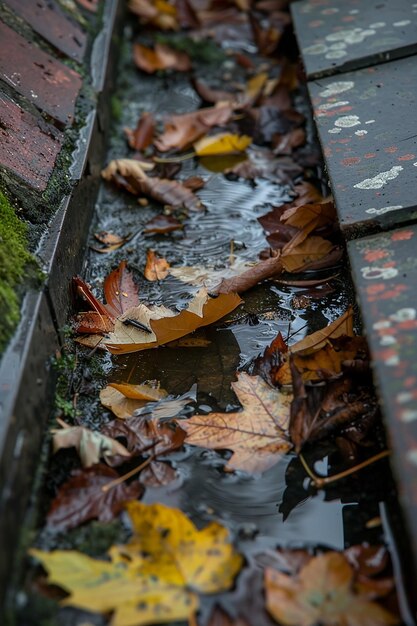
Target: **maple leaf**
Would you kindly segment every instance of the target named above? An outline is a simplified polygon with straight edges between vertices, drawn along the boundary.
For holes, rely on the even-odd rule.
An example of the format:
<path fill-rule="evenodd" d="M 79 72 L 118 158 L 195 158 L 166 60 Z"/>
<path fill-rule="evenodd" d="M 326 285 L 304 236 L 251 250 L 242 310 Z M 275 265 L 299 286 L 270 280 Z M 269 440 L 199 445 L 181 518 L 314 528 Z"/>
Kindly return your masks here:
<path fill-rule="evenodd" d="M 103 405 L 114 413 L 118 418 L 123 419 L 131 416 L 138 409 L 142 408 L 147 402 L 160 400 L 167 396 L 167 392 L 161 389 L 152 387 L 146 384 L 138 385 L 111 383 L 100 391 L 100 400 Z"/>
<path fill-rule="evenodd" d="M 137 502 L 129 502 L 127 508 L 133 525 L 133 539 L 126 545 L 109 549 L 110 561 L 96 560 L 75 551 L 54 551 L 49 553 L 34 549 L 30 551 L 31 555 L 40 561 L 49 574 L 49 582 L 65 589 L 70 594 L 61 604 L 103 613 L 113 612 L 112 626 L 138 626 L 193 619 L 200 603 L 198 594 L 217 593 L 229 589 L 243 563 L 242 557 L 236 553 L 229 541 L 227 529 L 214 521 L 200 531 L 181 511 L 158 504 L 148 505 Z"/>
<path fill-rule="evenodd" d="M 245 151 L 252 141 L 251 137 L 244 135 L 240 135 L 229 133 L 220 133 L 220 134 L 208 136 L 201 139 L 194 143 L 193 147 L 195 152 L 199 156 L 207 156 L 220 155 L 235 154 Z"/>
<path fill-rule="evenodd" d="M 191 62 L 189 56 L 184 52 L 175 50 L 164 44 L 157 43 L 153 49 L 147 47 L 141 44 L 135 43 L 133 49 L 133 59 L 138 68 L 148 73 L 153 73 L 159 70 L 167 70 L 167 69 L 185 72 L 191 70 Z"/>
<path fill-rule="evenodd" d="M 191 210 L 199 210 L 204 208 L 198 197 L 188 188 L 177 181 L 155 177 L 149 177 L 145 172 L 142 164 L 133 159 L 117 159 L 111 161 L 108 165 L 102 172 L 102 176 L 106 181 L 111 181 L 135 195 L 144 195 L 152 198 L 160 203 L 169 205 L 175 208 L 180 207 L 184 207 Z"/>
<path fill-rule="evenodd" d="M 145 278 L 150 281 L 156 281 L 163 280 L 168 275 L 169 271 L 170 265 L 165 258 L 159 257 L 155 251 L 151 249 L 147 250 L 146 265 L 144 272 Z"/>
<path fill-rule="evenodd" d="M 173 149 L 181 150 L 190 146 L 209 131 L 213 126 L 222 126 L 230 120 L 233 112 L 233 108 L 230 104 L 222 103 L 218 105 L 220 106 L 201 109 L 193 112 L 180 115 L 173 115 L 166 120 L 164 126 L 164 131 L 154 143 L 156 148 L 160 151 L 163 152 Z"/>
<path fill-rule="evenodd" d="M 86 521 L 94 519 L 105 522 L 110 521 L 120 513 L 126 501 L 140 497 L 143 490 L 141 484 L 137 481 L 129 485 L 125 483 L 119 484 L 108 490 L 103 490 L 102 487 L 118 478 L 118 473 L 104 464 L 98 464 L 83 470 L 75 470 L 69 479 L 60 488 L 50 507 L 47 517 L 47 528 L 60 532 L 74 528 Z"/>
<path fill-rule="evenodd" d="M 387 626 L 399 623 L 399 619 L 376 603 L 368 599 L 367 595 L 353 589 L 354 571 L 344 555 L 336 552 L 329 552 L 313 558 L 302 568 L 296 577 L 286 575 L 268 567 L 265 572 L 265 582 L 267 609 L 278 622 L 287 626 L 314 626 L 319 623 L 325 626 Z"/>
<path fill-rule="evenodd" d="M 157 347 L 184 336 L 203 326 L 210 324 L 218 320 L 236 308 L 242 302 L 237 294 L 222 294 L 215 298 L 209 296 L 205 289 L 201 289 L 190 302 L 187 308 L 178 313 L 164 307 L 157 307 L 149 308 L 142 304 L 127 311 L 115 321 L 114 330 L 105 341 L 105 346 L 113 353 L 122 354 Z"/>
<path fill-rule="evenodd" d="M 230 413 L 213 413 L 206 415 L 195 415 L 181 423 L 181 428 L 187 432 L 187 443 L 213 449 L 230 449 L 234 453 L 225 466 L 225 470 L 242 470 L 250 472 L 263 472 L 277 463 L 280 457 L 290 450 L 292 446 L 287 436 L 290 403 L 292 398 L 291 394 L 284 394 L 269 386 L 258 376 L 252 377 L 243 372 L 238 375 L 238 381 L 232 383 L 232 387 L 243 407 L 243 411 Z"/>
<path fill-rule="evenodd" d="M 89 467 L 98 463 L 102 456 L 110 466 L 115 463 L 115 458 L 120 456 L 126 459 L 131 457 L 130 452 L 121 444 L 117 441 L 100 433 L 81 426 L 75 426 L 73 427 L 65 425 L 62 429 L 52 429 L 53 437 L 53 451 L 54 453 L 63 448 L 75 447 L 79 455 L 83 467 Z"/>

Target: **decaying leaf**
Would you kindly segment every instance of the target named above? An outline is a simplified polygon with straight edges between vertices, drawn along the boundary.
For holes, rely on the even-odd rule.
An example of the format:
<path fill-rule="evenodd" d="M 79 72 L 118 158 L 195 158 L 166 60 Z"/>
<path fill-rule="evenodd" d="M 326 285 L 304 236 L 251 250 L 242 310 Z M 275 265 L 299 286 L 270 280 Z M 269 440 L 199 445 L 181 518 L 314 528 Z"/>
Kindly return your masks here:
<path fill-rule="evenodd" d="M 213 449 L 229 449 L 234 452 L 224 469 L 231 471 L 237 469 L 251 472 L 263 472 L 277 463 L 280 457 L 292 448 L 287 436 L 289 409 L 292 398 L 290 394 L 281 393 L 269 386 L 258 376 L 253 377 L 241 372 L 236 383 L 232 383 L 232 387 L 243 407 L 243 411 L 230 413 L 211 413 L 207 415 L 195 415 L 180 424 L 187 434 L 187 443 Z"/>
<path fill-rule="evenodd" d="M 164 234 L 183 229 L 184 225 L 176 218 L 170 215 L 161 214 L 156 216 L 147 222 L 142 232 L 145 234 Z"/>
<path fill-rule="evenodd" d="M 203 326 L 208 325 L 220 319 L 237 307 L 242 302 L 237 294 L 220 294 L 217 298 L 210 297 L 205 289 L 201 289 L 190 302 L 187 308 L 178 313 L 163 307 L 157 307 L 149 308 L 142 304 L 129 310 L 116 320 L 114 330 L 105 341 L 106 347 L 113 353 L 122 354 L 157 347 L 184 336 Z M 146 327 L 146 331 L 141 329 Z"/>
<path fill-rule="evenodd" d="M 162 30 L 178 30 L 179 26 L 177 18 L 177 13 L 175 7 L 164 0 L 130 0 L 129 5 L 130 11 L 138 16 L 141 22 L 145 24 L 150 24 Z"/>
<path fill-rule="evenodd" d="M 140 476 L 140 483 L 147 487 L 156 488 L 168 485 L 178 478 L 178 473 L 169 463 L 158 461 L 152 461 L 149 465 L 142 470 Z"/>
<path fill-rule="evenodd" d="M 133 159 L 117 159 L 110 162 L 108 166 L 101 172 L 104 179 L 113 182 L 133 194 L 140 196 L 145 195 L 165 205 L 169 205 L 173 207 L 184 207 L 191 210 L 199 210 L 203 208 L 202 203 L 192 191 L 177 181 L 155 177 L 149 177 L 145 172 L 142 165 L 137 161 Z"/>
<path fill-rule="evenodd" d="M 186 53 L 173 49 L 166 45 L 157 43 L 153 49 L 147 47 L 136 42 L 133 49 L 133 58 L 135 63 L 138 68 L 148 73 L 153 73 L 159 70 L 173 70 L 185 72 L 191 70 L 191 63 L 190 59 Z"/>
<path fill-rule="evenodd" d="M 230 133 L 222 133 L 205 137 L 199 140 L 193 145 L 195 153 L 199 156 L 211 156 L 218 155 L 235 154 L 240 152 L 244 152 L 251 143 L 252 139 L 245 135 L 238 135 Z"/>
<path fill-rule="evenodd" d="M 289 626 L 314 626 L 319 623 L 325 626 L 385 626 L 398 624 L 400 619 L 370 599 L 369 595 L 354 587 L 354 571 L 343 553 L 329 552 L 313 558 L 302 568 L 296 577 L 287 575 L 269 567 L 265 570 L 266 601 L 268 610 L 279 623 Z"/>
<path fill-rule="evenodd" d="M 103 613 L 113 612 L 112 625 L 117 626 L 138 626 L 193 619 L 199 605 L 199 594 L 220 592 L 230 588 L 243 563 L 242 557 L 235 552 L 229 541 L 227 530 L 218 523 L 213 522 L 201 530 L 197 530 L 190 520 L 180 511 L 160 504 L 148 505 L 131 501 L 127 506 L 133 527 L 133 538 L 127 545 L 109 549 L 110 561 L 96 560 L 75 551 L 54 551 L 49 553 L 31 549 L 30 554 L 40 561 L 49 574 L 49 582 L 65 589 L 70 594 L 61 604 Z"/>
<path fill-rule="evenodd" d="M 231 118 L 233 112 L 233 108 L 230 104 L 222 103 L 218 105 L 220 106 L 201 109 L 193 112 L 180 115 L 174 115 L 165 120 L 164 131 L 154 143 L 156 147 L 159 151 L 164 152 L 172 149 L 181 150 L 190 146 L 207 133 L 212 127 L 225 125 Z"/>
<path fill-rule="evenodd" d="M 94 234 L 95 239 L 104 245 L 102 247 L 92 246 L 91 244 L 90 248 L 97 252 L 105 254 L 118 249 L 130 240 L 132 235 L 130 233 L 125 236 L 121 236 L 111 232 L 103 231 Z"/>
<path fill-rule="evenodd" d="M 145 278 L 150 281 L 156 281 L 163 280 L 168 275 L 169 271 L 170 265 L 165 258 L 159 257 L 154 250 L 150 249 L 147 251 L 146 266 L 144 272 Z"/>
<path fill-rule="evenodd" d="M 148 112 L 144 112 L 139 119 L 136 128 L 133 130 L 129 128 L 125 128 L 124 131 L 129 145 L 133 150 L 140 151 L 144 150 L 152 144 L 155 128 L 155 121 L 152 114 Z"/>
<path fill-rule="evenodd" d="M 114 413 L 119 418 L 124 419 L 133 415 L 134 411 L 143 407 L 148 402 L 161 400 L 167 396 L 167 392 L 161 389 L 152 387 L 147 384 L 137 385 L 111 383 L 100 391 L 100 400 L 103 405 Z"/>
<path fill-rule="evenodd" d="M 96 431 L 92 431 L 87 428 L 79 426 L 73 427 L 69 426 L 64 428 L 52 430 L 53 438 L 53 451 L 54 453 L 63 448 L 75 447 L 79 455 L 83 467 L 89 467 L 98 463 L 102 457 L 109 465 L 113 465 L 116 457 L 121 457 L 130 458 L 130 452 L 119 442 Z"/>
<path fill-rule="evenodd" d="M 219 269 L 208 266 L 195 266 L 171 267 L 168 273 L 177 279 L 189 284 L 204 287 L 210 292 L 217 287 L 222 280 L 238 276 L 247 270 L 250 271 L 254 264 L 236 260 L 231 266 Z"/>
<path fill-rule="evenodd" d="M 145 414 L 146 415 L 131 416 L 123 420 L 116 420 L 105 425 L 102 430 L 113 438 L 118 437 L 122 437 L 126 439 L 127 443 L 127 448 L 133 456 L 147 456 L 151 455 L 156 456 L 168 453 L 181 447 L 185 438 L 185 434 L 175 423 L 161 422 L 158 419 Z"/>
<path fill-rule="evenodd" d="M 59 532 L 74 528 L 89 520 L 94 519 L 104 522 L 110 521 L 120 513 L 126 501 L 138 498 L 143 490 L 141 484 L 137 481 L 130 484 L 123 483 L 106 490 L 101 488 L 118 478 L 118 473 L 104 464 L 98 464 L 83 470 L 75 470 L 67 482 L 62 485 L 52 503 L 47 516 L 47 528 Z"/>

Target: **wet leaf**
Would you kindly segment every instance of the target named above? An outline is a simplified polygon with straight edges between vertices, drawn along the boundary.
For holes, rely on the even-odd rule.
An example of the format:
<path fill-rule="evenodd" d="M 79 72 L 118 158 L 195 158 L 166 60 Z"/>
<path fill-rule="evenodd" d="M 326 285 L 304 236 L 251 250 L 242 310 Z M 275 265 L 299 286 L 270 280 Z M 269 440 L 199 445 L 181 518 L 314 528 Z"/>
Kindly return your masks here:
<path fill-rule="evenodd" d="M 140 626 L 148 624 L 194 619 L 199 605 L 199 593 L 215 593 L 229 589 L 243 563 L 242 557 L 235 552 L 229 540 L 227 530 L 218 523 L 213 522 L 201 530 L 197 530 L 190 520 L 180 511 L 160 504 L 147 505 L 131 501 L 127 506 L 133 527 L 133 538 L 127 545 L 109 549 L 110 561 L 96 560 L 75 551 L 54 551 L 50 553 L 31 549 L 30 554 L 40 561 L 49 574 L 49 582 L 65 589 L 70 594 L 61 604 L 103 613 L 113 611 L 112 626 Z"/>
<path fill-rule="evenodd" d="M 184 225 L 177 219 L 172 216 L 162 214 L 158 215 L 145 224 L 143 231 L 144 234 L 164 234 L 183 229 Z"/>
<path fill-rule="evenodd" d="M 331 323 L 326 327 L 307 336 L 293 345 L 290 349 L 291 353 L 296 354 L 302 354 L 306 355 L 315 352 L 325 346 L 330 338 L 334 339 L 343 335 L 354 337 L 353 326 L 353 310 L 350 306 L 346 312 Z"/>
<path fill-rule="evenodd" d="M 63 484 L 52 503 L 47 516 L 47 528 L 60 532 L 74 528 L 89 520 L 94 519 L 104 522 L 108 522 L 115 518 L 121 511 L 125 502 L 139 497 L 143 491 L 141 484 L 137 481 L 130 484 L 123 483 L 105 491 L 101 488 L 120 476 L 116 471 L 102 464 L 98 464 L 83 470 L 75 470 L 67 482 Z"/>
<path fill-rule="evenodd" d="M 278 622 L 290 626 L 314 626 L 318 623 L 328 626 L 382 626 L 399 624 L 398 618 L 376 603 L 368 599 L 367 595 L 352 589 L 354 577 L 354 572 L 344 555 L 336 552 L 329 552 L 313 558 L 302 568 L 296 577 L 289 576 L 271 568 L 267 568 L 265 574 L 266 601 L 268 610 Z"/>
<path fill-rule="evenodd" d="M 159 281 L 165 279 L 169 272 L 170 265 L 165 258 L 159 257 L 155 251 L 150 248 L 147 252 L 146 265 L 144 272 L 145 278 L 149 281 Z"/>
<path fill-rule="evenodd" d="M 142 23 L 146 24 L 150 24 L 162 30 L 179 30 L 179 25 L 177 19 L 177 13 L 175 7 L 164 0 L 129 0 L 129 7 L 130 11 L 137 15 Z"/>
<path fill-rule="evenodd" d="M 130 148 L 137 151 L 142 151 L 152 144 L 156 124 L 152 114 L 148 112 L 144 112 L 139 119 L 136 128 L 133 130 L 129 128 L 124 129 Z"/>
<path fill-rule="evenodd" d="M 117 268 L 113 271 L 105 278 L 103 288 L 106 301 L 106 307 L 112 317 L 116 318 L 121 315 L 130 308 L 137 305 L 139 301 L 138 294 L 138 288 L 133 279 L 133 275 L 127 268 L 127 261 L 122 261 Z"/>
<path fill-rule="evenodd" d="M 260 22 L 253 13 L 249 13 L 249 19 L 254 39 L 259 53 L 266 56 L 272 54 L 276 49 L 281 37 L 281 32 L 276 28 L 272 26 L 268 26 L 267 28 L 263 28 Z"/>
<path fill-rule="evenodd" d="M 226 466 L 225 470 L 242 470 L 250 472 L 263 472 L 277 463 L 280 457 L 291 449 L 287 433 L 291 395 L 281 393 L 269 386 L 258 376 L 253 377 L 241 372 L 236 383 L 232 383 L 232 387 L 243 407 L 243 411 L 230 413 L 213 413 L 206 415 L 195 415 L 180 424 L 187 434 L 187 443 L 213 449 L 231 449 L 233 453 Z"/>
<path fill-rule="evenodd" d="M 291 272 L 301 271 L 309 268 L 313 262 L 319 261 L 327 256 L 332 250 L 334 246 L 331 242 L 316 236 L 309 236 L 300 243 L 296 244 L 295 241 L 298 235 L 294 235 L 296 236 L 282 248 L 281 259 L 282 264 L 286 271 Z"/>
<path fill-rule="evenodd" d="M 228 278 L 222 280 L 220 284 L 215 290 L 220 294 L 241 293 L 253 287 L 260 282 L 280 274 L 283 270 L 283 266 L 280 255 L 278 255 L 258 262 L 249 269 L 236 276 Z"/>
<path fill-rule="evenodd" d="M 102 175 L 105 180 L 113 182 L 133 194 L 141 196 L 144 195 L 154 199 L 163 204 L 170 205 L 174 207 L 184 207 L 191 210 L 199 210 L 204 207 L 198 197 L 189 189 L 177 181 L 154 177 L 148 177 L 141 164 L 133 159 L 118 159 L 110 162 L 108 166 L 102 171 Z"/>
<path fill-rule="evenodd" d="M 151 455 L 155 456 L 165 454 L 181 447 L 185 438 L 185 434 L 175 423 L 161 422 L 157 419 L 146 414 L 145 415 L 131 416 L 123 420 L 116 420 L 107 424 L 102 428 L 103 432 L 112 437 L 122 437 L 126 439 L 127 450 L 134 456 Z"/>
<path fill-rule="evenodd" d="M 169 484 L 178 478 L 178 473 L 169 463 L 157 461 L 153 461 L 146 467 L 142 471 L 140 475 L 140 483 L 146 487 L 155 488 L 168 485 Z"/>
<path fill-rule="evenodd" d="M 120 384 L 112 383 L 100 391 L 100 400 L 103 405 L 114 413 L 118 417 L 122 419 L 132 416 L 134 411 L 143 407 L 148 401 L 156 401 L 166 397 L 167 392 L 161 389 L 152 387 L 145 384 L 140 385 Z"/>
<path fill-rule="evenodd" d="M 190 302 L 187 308 L 178 313 L 164 307 L 157 307 L 149 308 L 142 304 L 129 310 L 116 321 L 114 330 L 105 341 L 106 347 L 113 353 L 122 354 L 157 347 L 184 336 L 203 326 L 210 324 L 220 319 L 233 310 L 241 303 L 240 297 L 235 294 L 220 295 L 216 298 L 210 297 L 205 289 L 201 289 L 198 293 Z M 148 331 L 141 330 L 139 324 Z"/>
<path fill-rule="evenodd" d="M 112 251 L 117 250 L 130 240 L 132 235 L 130 233 L 123 237 L 114 233 L 105 231 L 99 231 L 101 232 L 93 234 L 96 240 L 103 244 L 103 247 L 91 246 L 89 247 L 97 252 L 102 253 L 108 253 Z"/>
<path fill-rule="evenodd" d="M 154 73 L 159 70 L 174 70 L 184 72 L 191 70 L 191 63 L 190 59 L 186 53 L 171 48 L 167 45 L 157 43 L 153 49 L 147 47 L 141 44 L 135 43 L 133 49 L 133 58 L 135 63 L 138 68 L 148 73 Z"/>
<path fill-rule="evenodd" d="M 217 287 L 221 280 L 238 276 L 253 266 L 253 264 L 239 261 L 235 261 L 230 267 L 226 267 L 222 269 L 217 269 L 207 266 L 195 266 L 171 267 L 168 273 L 177 279 L 189 284 L 207 288 L 209 292 Z"/>
<path fill-rule="evenodd" d="M 231 154 L 235 154 L 240 152 L 244 152 L 251 143 L 251 138 L 245 135 L 239 135 L 228 133 L 222 133 L 215 135 L 205 137 L 194 143 L 194 150 L 198 156 L 207 156 Z"/>
<path fill-rule="evenodd" d="M 281 216 L 281 221 L 292 226 L 304 231 L 311 232 L 318 228 L 335 223 L 337 219 L 335 207 L 332 201 L 326 201 L 318 203 L 312 203 L 300 205 L 286 209 Z"/>
<path fill-rule="evenodd" d="M 69 427 L 52 430 L 53 438 L 53 451 L 54 453 L 63 448 L 75 447 L 79 455 L 83 467 L 89 467 L 98 463 L 102 457 L 109 465 L 113 465 L 117 457 L 125 457 L 127 460 L 131 456 L 129 452 L 125 447 L 115 440 L 100 433 L 81 426 Z"/>
<path fill-rule="evenodd" d="M 210 87 L 200 80 L 194 78 L 192 81 L 192 85 L 197 93 L 203 101 L 214 104 L 220 102 L 234 102 L 236 98 L 236 94 L 233 92 L 217 89 L 210 88 Z"/>
<path fill-rule="evenodd" d="M 224 126 L 231 118 L 233 111 L 233 107 L 229 104 L 224 103 L 216 107 L 200 109 L 193 112 L 180 115 L 174 115 L 165 120 L 164 131 L 154 143 L 157 149 L 162 152 L 174 149 L 179 150 L 189 147 L 208 132 L 212 127 L 219 126 Z"/>

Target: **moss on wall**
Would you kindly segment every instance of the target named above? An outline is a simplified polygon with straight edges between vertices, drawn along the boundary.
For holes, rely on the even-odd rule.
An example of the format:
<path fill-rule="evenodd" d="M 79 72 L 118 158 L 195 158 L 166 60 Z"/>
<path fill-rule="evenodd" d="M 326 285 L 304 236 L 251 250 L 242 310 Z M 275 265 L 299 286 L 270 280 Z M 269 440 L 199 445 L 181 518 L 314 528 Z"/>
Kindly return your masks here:
<path fill-rule="evenodd" d="M 34 265 L 34 259 L 27 249 L 28 235 L 27 225 L 17 217 L 12 206 L 4 194 L 0 190 L 0 321 L 0 354 L 5 347 L 20 318 L 20 307 L 19 286 L 26 274 L 26 267 Z"/>

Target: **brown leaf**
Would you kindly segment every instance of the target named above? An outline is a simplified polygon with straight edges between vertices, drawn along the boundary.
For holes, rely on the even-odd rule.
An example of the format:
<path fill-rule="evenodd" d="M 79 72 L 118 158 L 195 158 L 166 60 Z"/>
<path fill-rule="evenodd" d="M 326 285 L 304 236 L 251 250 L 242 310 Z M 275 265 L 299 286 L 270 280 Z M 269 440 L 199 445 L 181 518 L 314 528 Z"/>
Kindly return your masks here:
<path fill-rule="evenodd" d="M 138 288 L 133 279 L 132 273 L 128 270 L 126 261 L 121 261 L 118 267 L 105 278 L 103 288 L 106 301 L 106 308 L 112 317 L 116 318 L 123 314 L 128 309 L 139 304 Z"/>
<path fill-rule="evenodd" d="M 177 17 L 180 27 L 184 29 L 198 29 L 200 25 L 200 21 L 197 13 L 194 8 L 192 4 L 189 0 L 175 0 L 175 5 Z"/>
<path fill-rule="evenodd" d="M 170 265 L 165 258 L 159 257 L 155 251 L 150 248 L 147 252 L 146 266 L 144 272 L 145 278 L 149 281 L 159 281 L 165 279 L 169 272 Z"/>
<path fill-rule="evenodd" d="M 283 266 L 280 256 L 278 256 L 263 260 L 254 265 L 249 269 L 235 277 L 224 279 L 216 290 L 219 294 L 241 293 L 251 288 L 260 282 L 281 273 Z"/>
<path fill-rule="evenodd" d="M 143 491 L 142 485 L 137 481 L 130 484 L 123 483 L 105 491 L 101 488 L 120 476 L 116 471 L 102 464 L 98 464 L 83 470 L 75 470 L 67 482 L 62 485 L 52 503 L 47 516 L 47 528 L 57 532 L 61 532 L 72 529 L 89 520 L 94 519 L 104 522 L 108 522 L 115 518 L 123 509 L 125 501 L 139 498 Z"/>
<path fill-rule="evenodd" d="M 345 335 L 350 337 L 354 337 L 353 326 L 353 310 L 350 306 L 345 313 L 326 327 L 307 336 L 290 347 L 291 354 L 301 354 L 306 355 L 315 352 L 326 345 L 329 339 L 333 339 Z"/>
<path fill-rule="evenodd" d="M 287 437 L 289 407 L 292 397 L 268 386 L 259 376 L 252 377 L 243 372 L 238 375 L 238 381 L 231 385 L 243 407 L 243 411 L 230 413 L 213 413 L 206 415 L 195 415 L 181 423 L 181 428 L 187 432 L 187 443 L 211 449 L 230 449 L 234 453 L 225 466 L 225 470 L 242 470 L 250 472 L 263 472 L 273 466 L 291 447 Z"/>
<path fill-rule="evenodd" d="M 291 272 L 301 271 L 309 268 L 311 264 L 324 258 L 333 250 L 334 246 L 332 243 L 320 237 L 310 235 L 300 243 L 296 243 L 300 238 L 297 234 L 295 237 L 282 248 L 281 259 L 282 264 L 286 271 Z"/>
<path fill-rule="evenodd" d="M 165 205 L 166 204 L 176 207 L 184 207 L 191 210 L 199 210 L 205 207 L 196 195 L 186 187 L 177 181 L 147 176 L 139 162 L 132 159 L 119 159 L 111 161 L 107 167 L 102 171 L 102 175 L 105 180 L 111 181 L 133 194 L 141 196 L 144 195 L 152 198 Z"/>
<path fill-rule="evenodd" d="M 160 214 L 153 218 L 145 224 L 145 226 L 142 232 L 145 234 L 164 234 L 178 230 L 182 230 L 184 226 L 180 221 L 172 216 L 168 215 Z"/>
<path fill-rule="evenodd" d="M 106 347 L 113 353 L 122 354 L 157 347 L 184 336 L 203 326 L 208 325 L 220 319 L 233 310 L 241 303 L 239 296 L 232 293 L 227 295 L 221 294 L 215 298 L 210 296 L 202 288 L 189 304 L 187 308 L 177 314 L 164 307 L 155 307 L 151 309 L 142 304 L 129 310 L 116 321 L 114 331 L 105 342 Z M 147 332 L 138 328 L 138 324 L 146 328 Z"/>
<path fill-rule="evenodd" d="M 103 405 L 114 413 L 119 419 L 124 419 L 133 415 L 134 411 L 144 406 L 148 401 L 157 401 L 167 396 L 167 392 L 161 389 L 156 389 L 147 384 L 137 385 L 111 383 L 100 391 L 100 400 Z"/>
<path fill-rule="evenodd" d="M 275 154 L 291 154 L 295 148 L 297 148 L 305 144 L 306 140 L 306 134 L 304 129 L 300 128 L 296 128 L 285 134 L 278 134 L 274 136 L 272 145 L 274 150 Z"/>
<path fill-rule="evenodd" d="M 249 14 L 249 20 L 255 43 L 260 54 L 267 56 L 272 54 L 276 49 L 282 33 L 277 28 L 270 26 L 264 29 L 259 21 L 251 11 Z"/>
<path fill-rule="evenodd" d="M 143 469 L 140 475 L 140 483 L 147 487 L 155 488 L 168 485 L 169 484 L 178 478 L 178 473 L 169 463 L 157 461 L 152 461 L 148 466 Z"/>
<path fill-rule="evenodd" d="M 129 0 L 129 7 L 130 11 L 137 15 L 142 23 L 147 24 L 149 23 L 154 26 L 162 30 L 179 30 L 179 25 L 177 19 L 177 12 L 175 8 L 167 2 L 160 0 L 156 3 L 151 0 Z"/>
<path fill-rule="evenodd" d="M 358 590 L 353 591 L 354 572 L 343 553 L 329 552 L 313 558 L 301 569 L 297 577 L 292 577 L 268 567 L 265 572 L 265 582 L 267 609 L 278 622 L 291 626 L 314 626 L 318 623 L 328 626 L 385 626 L 399 624 L 399 618 L 390 613 Z"/>
<path fill-rule="evenodd" d="M 313 230 L 335 223 L 337 219 L 334 203 L 331 201 L 324 201 L 319 203 L 311 203 L 300 205 L 286 209 L 281 216 L 281 221 L 296 228 L 313 232 Z"/>
<path fill-rule="evenodd" d="M 102 246 L 104 247 L 90 246 L 90 248 L 97 252 L 102 253 L 108 253 L 115 250 L 119 249 L 121 247 L 131 239 L 131 233 L 123 237 L 114 233 L 106 231 L 101 231 L 94 234 L 95 239 L 104 245 Z"/>
<path fill-rule="evenodd" d="M 192 83 L 193 87 L 202 100 L 209 103 L 215 104 L 219 102 L 229 102 L 231 103 L 235 101 L 236 95 L 235 93 L 218 89 L 211 88 L 199 79 L 193 78 Z"/>
<path fill-rule="evenodd" d="M 213 126 L 224 126 L 231 118 L 233 111 L 233 107 L 229 104 L 224 103 L 216 107 L 205 108 L 193 112 L 180 115 L 174 115 L 170 117 L 165 121 L 164 132 L 154 143 L 156 148 L 160 151 L 164 152 L 172 149 L 181 150 L 190 146 L 209 131 Z"/>
<path fill-rule="evenodd" d="M 159 70 L 167 70 L 167 69 L 185 72 L 191 70 L 191 62 L 189 56 L 184 52 L 172 49 L 168 45 L 156 43 L 154 49 L 148 48 L 142 44 L 136 43 L 133 48 L 133 60 L 138 68 L 148 73 L 153 73 Z"/>
<path fill-rule="evenodd" d="M 127 441 L 127 448 L 132 456 L 147 455 L 161 455 L 179 448 L 183 445 L 185 434 L 175 423 L 160 422 L 153 418 L 150 419 L 145 415 L 130 417 L 124 420 L 116 420 L 107 424 L 103 428 L 103 432 L 112 437 L 124 437 Z"/>
<path fill-rule="evenodd" d="M 96 311 L 90 311 L 86 312 L 82 312 L 74 317 L 74 329 L 76 333 L 90 334 L 106 334 L 114 329 L 114 322 L 108 315 L 104 316 Z"/>
<path fill-rule="evenodd" d="M 268 383 L 273 386 L 276 384 L 276 375 L 283 363 L 284 357 L 288 352 L 288 347 L 283 338 L 280 332 L 279 333 L 267 348 L 265 348 L 263 355 L 257 358 L 254 363 L 254 372 L 262 377 Z"/>
<path fill-rule="evenodd" d="M 144 112 L 139 119 L 136 127 L 134 130 L 127 128 L 124 129 L 129 145 L 133 150 L 140 151 L 145 149 L 152 144 L 155 128 L 155 121 L 152 114 L 147 112 Z"/>
<path fill-rule="evenodd" d="M 98 463 L 100 458 L 104 458 L 109 465 L 113 465 L 116 457 L 125 457 L 126 460 L 131 456 L 128 450 L 118 442 L 96 431 L 92 431 L 87 428 L 79 426 L 72 427 L 68 426 L 63 428 L 52 430 L 53 438 L 53 451 L 54 453 L 63 448 L 75 447 L 79 455 L 83 467 L 89 467 Z"/>
<path fill-rule="evenodd" d="M 202 177 L 198 176 L 192 176 L 182 181 L 182 184 L 189 189 L 193 191 L 195 191 L 204 188 L 206 182 Z"/>

